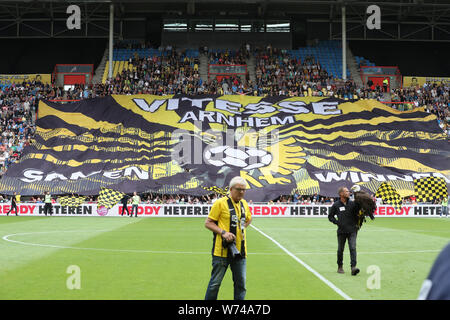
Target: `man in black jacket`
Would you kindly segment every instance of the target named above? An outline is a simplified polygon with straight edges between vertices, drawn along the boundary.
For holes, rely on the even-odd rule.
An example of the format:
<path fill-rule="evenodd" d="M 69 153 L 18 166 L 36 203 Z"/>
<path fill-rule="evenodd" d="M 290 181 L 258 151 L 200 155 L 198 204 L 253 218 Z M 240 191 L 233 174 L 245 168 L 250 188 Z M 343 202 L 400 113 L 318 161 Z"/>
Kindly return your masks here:
<path fill-rule="evenodd" d="M 18 216 L 18 212 L 17 201 L 16 197 L 17 193 L 15 191 L 14 194 L 11 198 L 11 207 L 9 211 L 8 210 L 7 215 L 8 217 L 9 213 L 13 211 L 14 209 L 15 211 L 16 216 Z"/>
<path fill-rule="evenodd" d="M 131 197 L 126 194 L 124 194 L 123 198 L 121 199 L 122 207 L 122 211 L 121 213 L 122 217 L 125 211 L 127 212 L 127 216 L 131 215 L 130 214 L 130 213 L 127 206 L 128 204 L 128 202 L 130 198 Z"/>
<path fill-rule="evenodd" d="M 345 243 L 348 239 L 351 259 L 351 274 L 354 275 L 358 274 L 360 270 L 356 266 L 357 262 L 356 253 L 356 241 L 358 228 L 357 224 L 358 220 L 358 213 L 360 209 L 359 205 L 353 201 L 349 200 L 350 194 L 349 190 L 345 187 L 339 187 L 338 192 L 340 199 L 333 204 L 330 210 L 328 217 L 329 221 L 339 226 L 338 227 L 337 232 L 338 246 L 337 255 L 338 273 L 344 273 L 343 266 L 343 254 L 345 246 Z"/>

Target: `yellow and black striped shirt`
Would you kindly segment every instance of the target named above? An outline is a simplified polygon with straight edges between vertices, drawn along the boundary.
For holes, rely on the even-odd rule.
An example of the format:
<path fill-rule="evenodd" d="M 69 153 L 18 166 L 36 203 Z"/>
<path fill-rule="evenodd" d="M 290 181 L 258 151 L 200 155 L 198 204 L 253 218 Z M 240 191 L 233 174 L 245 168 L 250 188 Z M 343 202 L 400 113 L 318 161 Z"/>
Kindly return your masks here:
<path fill-rule="evenodd" d="M 214 202 L 212 207 L 208 216 L 211 220 L 216 221 L 219 228 L 228 232 L 230 231 L 230 211 L 228 205 L 228 197 L 223 197 Z M 219 234 L 214 234 L 213 248 L 212 253 L 215 256 L 223 257 L 227 257 L 228 249 L 222 247 L 222 236 Z M 239 251 L 241 251 L 241 243 L 242 237 L 244 237 L 245 243 L 245 255 L 247 255 L 247 249 L 246 232 L 244 229 L 244 234 L 243 236 L 239 225 L 236 229 L 236 246 Z M 251 213 L 248 204 L 243 198 L 242 201 L 245 210 L 246 222 L 251 219 Z M 240 221 L 241 217 L 241 208 L 240 203 L 237 203 L 231 200 L 233 204 L 239 221 Z"/>

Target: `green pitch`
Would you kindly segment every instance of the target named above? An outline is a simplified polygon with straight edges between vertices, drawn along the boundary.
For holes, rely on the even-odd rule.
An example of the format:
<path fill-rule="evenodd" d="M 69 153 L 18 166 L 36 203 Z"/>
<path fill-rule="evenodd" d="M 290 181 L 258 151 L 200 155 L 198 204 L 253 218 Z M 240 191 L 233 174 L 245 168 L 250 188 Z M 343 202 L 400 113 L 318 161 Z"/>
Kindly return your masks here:
<path fill-rule="evenodd" d="M 204 218 L 54 217 L 4 217 L 0 218 L 0 299 L 140 299 L 203 300 L 210 275 L 212 235 L 204 226 Z M 450 240 L 450 218 L 378 218 L 365 224 L 359 234 L 357 240 L 359 276 L 350 276 L 350 259 L 347 245 L 344 254 L 344 274 L 337 274 L 336 257 L 337 244 L 335 227 L 325 218 L 257 218 L 252 222 L 256 228 L 249 227 L 247 238 L 250 253 L 247 262 L 247 299 L 343 299 L 347 297 L 354 299 L 416 299 L 422 284 L 439 252 Z M 219 294 L 219 299 L 232 299 L 233 293 L 231 273 L 228 269 Z"/>

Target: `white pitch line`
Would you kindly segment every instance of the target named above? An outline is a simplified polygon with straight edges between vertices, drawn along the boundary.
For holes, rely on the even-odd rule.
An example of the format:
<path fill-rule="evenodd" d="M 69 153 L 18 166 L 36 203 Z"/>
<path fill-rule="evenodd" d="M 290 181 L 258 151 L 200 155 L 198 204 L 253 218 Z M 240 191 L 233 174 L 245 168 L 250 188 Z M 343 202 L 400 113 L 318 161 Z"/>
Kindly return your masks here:
<path fill-rule="evenodd" d="M 350 297 L 328 280 L 319 273 L 288 250 L 278 242 L 274 239 L 256 227 L 252 224 L 250 226 L 254 228 L 257 231 L 270 240 L 287 254 L 303 266 L 317 277 L 337 293 L 345 299 L 348 300 L 352 300 L 352 298 Z"/>
<path fill-rule="evenodd" d="M 434 253 L 439 252 L 442 250 L 431 249 L 429 250 L 421 250 L 401 251 L 384 251 L 364 252 L 359 252 L 358 250 L 358 255 L 363 254 L 401 254 L 422 253 Z M 293 254 L 298 255 L 336 255 L 336 252 L 296 252 Z"/>
<path fill-rule="evenodd" d="M 18 233 L 6 235 L 2 237 L 2 240 L 13 243 L 30 246 L 45 247 L 60 249 L 64 249 L 87 250 L 96 251 L 119 252 L 144 253 L 163 254 L 189 254 L 210 255 L 212 252 L 205 252 L 183 251 L 167 251 L 150 250 L 128 249 L 121 249 L 99 248 L 80 247 L 46 244 L 27 242 L 16 240 L 11 239 L 11 237 L 25 235 L 43 234 L 54 233 L 79 232 L 85 232 L 83 231 L 48 231 L 44 232 L 36 232 Z M 252 255 L 282 255 L 282 253 L 260 252 L 261 253 L 256 252 L 254 253 L 249 253 Z M 111 231 L 109 230 L 89 230 L 89 232 L 95 231 L 96 232 Z"/>
<path fill-rule="evenodd" d="M 80 247 L 66 246 L 46 244 L 42 244 L 36 243 L 26 242 L 15 240 L 10 239 L 10 237 L 24 235 L 36 234 L 41 233 L 53 233 L 51 232 L 34 232 L 30 233 L 19 233 L 6 235 L 1 238 L 6 241 L 23 245 L 43 247 L 47 247 L 61 249 L 69 249 L 84 250 L 99 251 L 118 252 L 122 252 L 145 253 L 158 253 L 181 254 L 211 254 L 206 252 L 189 252 L 167 251 L 140 250 L 126 249 L 119 249 L 97 248 L 90 248 Z M 52 231 L 55 232 L 80 232 L 78 231 Z"/>
<path fill-rule="evenodd" d="M 76 230 L 67 230 L 65 231 L 54 231 L 36 232 L 18 233 L 6 235 L 2 237 L 2 240 L 9 242 L 23 245 L 61 249 L 89 250 L 94 251 L 121 252 L 142 253 L 165 254 L 189 254 L 210 255 L 212 252 L 177 251 L 172 251 L 164 250 L 166 251 L 149 250 L 127 249 L 96 248 L 77 247 L 35 243 L 10 239 L 10 237 L 24 235 L 41 234 L 75 232 L 99 232 L 112 231 L 110 230 L 88 230 L 84 231 Z M 358 254 L 400 254 L 423 253 L 436 253 L 442 250 L 430 249 L 428 250 L 395 251 L 362 252 L 358 252 Z M 335 255 L 335 252 L 295 252 L 294 255 Z M 284 255 L 284 253 L 268 252 L 250 252 L 249 255 Z"/>

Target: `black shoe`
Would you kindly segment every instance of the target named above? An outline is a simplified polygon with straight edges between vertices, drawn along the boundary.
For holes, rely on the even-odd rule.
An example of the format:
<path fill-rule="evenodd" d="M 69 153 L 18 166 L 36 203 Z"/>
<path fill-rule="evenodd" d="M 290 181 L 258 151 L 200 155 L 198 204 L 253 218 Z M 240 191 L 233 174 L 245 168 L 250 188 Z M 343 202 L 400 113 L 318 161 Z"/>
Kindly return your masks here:
<path fill-rule="evenodd" d="M 344 272 L 344 269 L 342 267 L 338 267 L 338 268 L 337 272 L 341 274 L 345 273 Z"/>
<path fill-rule="evenodd" d="M 360 271 L 358 268 L 354 267 L 352 267 L 352 273 L 351 271 L 352 276 L 353 276 L 357 275 Z"/>

